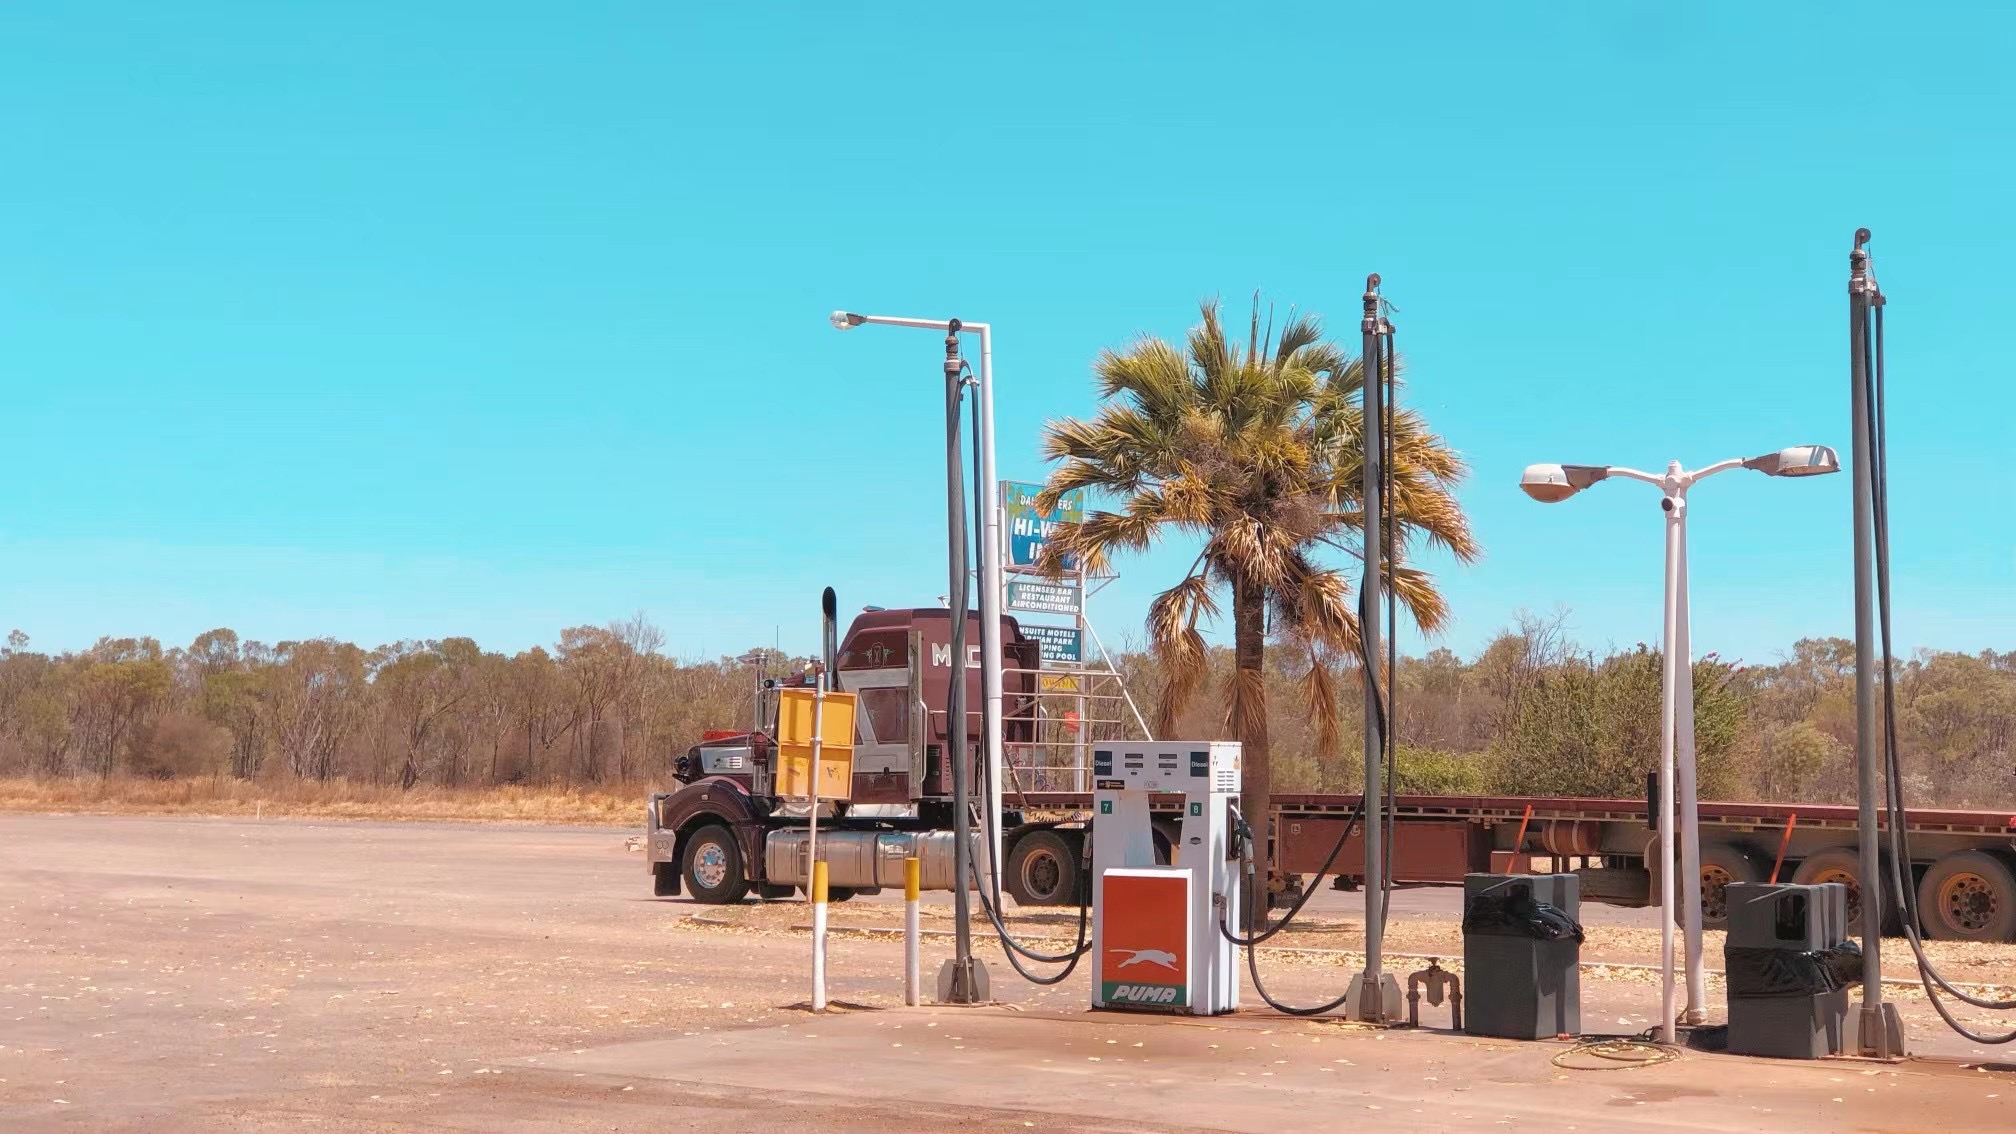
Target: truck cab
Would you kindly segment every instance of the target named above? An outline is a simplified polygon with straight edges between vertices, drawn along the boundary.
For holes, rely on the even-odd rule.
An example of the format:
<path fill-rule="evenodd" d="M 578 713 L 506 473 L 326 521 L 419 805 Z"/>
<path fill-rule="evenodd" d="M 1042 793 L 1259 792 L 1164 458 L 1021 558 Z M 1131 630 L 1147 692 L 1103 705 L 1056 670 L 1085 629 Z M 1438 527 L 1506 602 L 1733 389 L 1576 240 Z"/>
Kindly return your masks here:
<path fill-rule="evenodd" d="M 975 784 L 981 783 L 983 742 L 979 615 L 969 613 L 965 664 L 954 667 L 950 644 L 951 612 L 942 608 L 864 611 L 850 625 L 834 656 L 835 686 L 858 697 L 852 799 L 821 806 L 821 835 L 836 893 L 843 896 L 882 885 L 875 852 L 850 857 L 849 848 L 909 845 L 927 855 L 950 851 L 951 753 L 963 753 Z M 647 810 L 647 851 L 657 894 L 689 894 L 702 901 L 736 901 L 752 889 L 777 897 L 804 883 L 795 841 L 803 838 L 804 804 L 776 797 L 774 729 L 777 685 L 758 698 L 756 730 L 710 734 L 674 763 L 681 789 L 651 796 Z M 1012 618 L 1001 619 L 1004 679 L 1003 732 L 1009 744 L 1033 739 L 1040 647 Z M 962 728 L 948 726 L 944 706 L 956 671 L 967 683 L 968 719 Z M 1019 823 L 1019 815 L 1000 817 L 1007 826 Z M 857 858 L 869 865 L 858 868 L 846 865 Z M 789 684 L 809 685 L 809 675 Z"/>

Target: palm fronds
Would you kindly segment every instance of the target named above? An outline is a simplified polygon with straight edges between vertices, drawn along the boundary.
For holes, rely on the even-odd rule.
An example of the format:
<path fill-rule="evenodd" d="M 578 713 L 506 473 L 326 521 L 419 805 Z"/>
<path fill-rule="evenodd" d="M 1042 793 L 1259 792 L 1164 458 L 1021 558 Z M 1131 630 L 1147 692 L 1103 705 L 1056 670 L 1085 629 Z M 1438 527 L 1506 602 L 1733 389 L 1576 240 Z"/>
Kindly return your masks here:
<path fill-rule="evenodd" d="M 1233 604 L 1234 635 L 1241 641 L 1226 722 L 1237 737 L 1265 739 L 1266 706 L 1261 671 L 1265 619 L 1275 638 L 1306 653 L 1310 669 L 1302 680 L 1306 710 L 1317 720 L 1326 749 L 1333 742 L 1339 703 L 1330 658 L 1359 648 L 1353 585 L 1345 571 L 1324 562 L 1329 552 L 1360 559 L 1363 525 L 1363 366 L 1344 346 L 1325 338 L 1320 318 L 1290 308 L 1278 326 L 1256 296 L 1243 343 L 1228 338 L 1216 300 L 1200 304 L 1200 320 L 1180 346 L 1147 335 L 1094 361 L 1094 379 L 1103 403 L 1090 420 L 1060 419 L 1045 427 L 1044 452 L 1059 463 L 1038 500 L 1046 509 L 1072 489 L 1093 488 L 1120 499 L 1116 507 L 1061 526 L 1046 545 L 1043 565 L 1057 572 L 1068 554 L 1102 570 L 1116 552 L 1143 551 L 1172 534 L 1198 539 L 1202 549 L 1190 572 L 1152 602 L 1147 626 L 1166 679 L 1159 729 L 1171 727 L 1205 678 L 1206 654 L 1200 623 L 1217 617 L 1216 587 L 1263 599 Z M 1431 633 L 1446 625 L 1449 609 L 1432 576 L 1406 562 L 1424 545 L 1471 563 L 1482 553 L 1453 490 L 1468 474 L 1463 459 L 1410 407 L 1395 413 L 1393 517 L 1397 562 L 1388 565 L 1388 584 L 1419 627 Z"/>

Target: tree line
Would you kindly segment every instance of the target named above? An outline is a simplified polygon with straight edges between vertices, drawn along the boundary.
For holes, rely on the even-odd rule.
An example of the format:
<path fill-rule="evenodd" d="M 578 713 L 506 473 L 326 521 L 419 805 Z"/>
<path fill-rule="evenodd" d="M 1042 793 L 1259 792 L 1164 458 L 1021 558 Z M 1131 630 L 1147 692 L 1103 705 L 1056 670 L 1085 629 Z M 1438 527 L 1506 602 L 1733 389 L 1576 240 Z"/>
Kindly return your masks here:
<path fill-rule="evenodd" d="M 1599 652 L 1577 645 L 1564 634 L 1565 614 L 1547 618 L 1524 615 L 1469 660 L 1443 648 L 1399 663 L 1396 696 L 1398 790 L 1434 794 L 1572 795 L 1644 798 L 1647 773 L 1659 767 L 1662 656 L 1646 644 Z M 1757 663 L 1706 655 L 1692 665 L 1700 791 L 1705 798 L 1848 803 L 1855 798 L 1854 646 L 1847 638 L 1800 639 L 1773 661 Z M 2016 801 L 2016 651 L 1969 654 L 1924 649 L 1896 662 L 1896 722 L 1911 806 L 2000 807 Z M 1355 790 L 1363 781 L 1357 748 L 1325 759 L 1313 728 L 1300 713 L 1274 712 L 1279 791 Z M 1272 705 L 1292 704 L 1300 679 L 1294 670 L 1269 668 Z M 1362 698 L 1345 698 L 1338 727 L 1351 738 L 1360 726 Z M 1213 708 L 1201 703 L 1186 712 L 1182 728 L 1207 728 Z M 1214 661 L 1229 681 L 1231 659 Z"/>
<path fill-rule="evenodd" d="M 604 626 L 568 627 L 554 644 L 510 654 L 483 650 L 470 638 L 399 642 L 371 649 L 330 638 L 264 644 L 218 628 L 179 648 L 148 638 L 104 638 L 85 651 L 41 654 L 16 630 L 0 650 L 0 775 L 346 779 L 396 787 L 669 783 L 672 763 L 709 729 L 748 727 L 757 676 L 801 671 L 810 661 L 760 649 L 740 658 L 680 661 L 665 655 L 663 635 L 642 616 Z M 1400 662 L 1396 703 L 1399 790 L 1428 793 L 1561 794 L 1638 797 L 1659 757 L 1660 654 L 1644 645 L 1598 653 L 1569 641 L 1561 618 L 1523 617 L 1469 659 L 1442 648 Z M 1770 664 L 1744 664 L 1709 655 L 1694 663 L 1701 790 L 1707 797 L 1848 802 L 1854 793 L 1853 645 L 1846 639 L 1804 639 Z M 2016 799 L 2016 653 L 1921 652 L 1898 662 L 1897 725 L 1914 804 L 1993 807 Z M 1330 697 L 1330 728 L 1310 710 L 1308 665 L 1331 665 L 1330 682 L 1355 691 L 1358 676 L 1345 659 L 1292 665 L 1282 651 L 1265 668 L 1278 791 L 1354 790 L 1361 781 L 1355 738 L 1362 697 Z M 1156 698 L 1168 687 L 1152 651 L 1125 652 L 1117 662 L 1149 719 L 1170 719 L 1174 736 L 1226 737 L 1235 651 L 1212 646 L 1185 702 L 1166 715 Z"/>
<path fill-rule="evenodd" d="M 633 782 L 663 778 L 673 755 L 693 744 L 706 727 L 748 726 L 754 666 L 733 660 L 684 664 L 662 655 L 663 633 L 641 617 L 606 625 L 567 628 L 554 645 L 510 654 L 483 650 L 470 638 L 403 641 L 371 649 L 330 638 L 263 644 L 224 628 L 203 633 L 187 646 L 165 648 L 154 638 L 103 638 L 87 650 L 52 655 L 34 652 L 18 630 L 0 652 L 0 774 L 277 777 L 324 781 L 337 777 L 410 788 L 423 783 L 448 787 L 512 783 L 563 785 Z M 785 663 L 765 650 L 773 674 Z"/>

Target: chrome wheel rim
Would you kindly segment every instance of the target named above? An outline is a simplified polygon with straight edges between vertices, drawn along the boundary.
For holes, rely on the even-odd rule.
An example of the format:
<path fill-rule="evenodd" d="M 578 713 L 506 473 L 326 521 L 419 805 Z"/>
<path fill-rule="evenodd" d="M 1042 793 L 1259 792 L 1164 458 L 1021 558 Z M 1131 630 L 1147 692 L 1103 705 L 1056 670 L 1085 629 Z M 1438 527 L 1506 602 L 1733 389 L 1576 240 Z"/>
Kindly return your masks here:
<path fill-rule="evenodd" d="M 695 857 L 694 868 L 695 881 L 704 888 L 715 889 L 723 885 L 728 875 L 728 862 L 725 849 L 717 843 L 708 843 L 701 848 Z"/>

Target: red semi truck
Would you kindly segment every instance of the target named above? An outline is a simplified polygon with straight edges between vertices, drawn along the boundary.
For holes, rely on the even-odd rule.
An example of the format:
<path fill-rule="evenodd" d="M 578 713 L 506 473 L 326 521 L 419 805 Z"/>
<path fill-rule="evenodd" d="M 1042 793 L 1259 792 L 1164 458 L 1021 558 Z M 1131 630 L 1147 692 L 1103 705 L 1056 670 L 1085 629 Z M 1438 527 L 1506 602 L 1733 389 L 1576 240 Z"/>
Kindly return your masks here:
<path fill-rule="evenodd" d="M 859 696 L 853 799 L 821 813 L 820 836 L 835 901 L 900 883 L 903 858 L 920 856 L 927 889 L 952 887 L 951 782 L 944 704 L 952 667 L 947 609 L 870 611 L 854 619 L 831 662 L 839 687 Z M 1393 818 L 1393 879 L 1400 885 L 1460 884 L 1465 873 L 1492 869 L 1494 854 L 1546 858 L 1552 870 L 1578 873 L 1584 899 L 1631 907 L 1657 904 L 1659 855 L 1645 800 L 1456 796 L 1399 796 Z M 808 867 L 804 807 L 771 794 L 772 744 L 760 728 L 704 741 L 678 760 L 679 791 L 651 795 L 647 810 L 647 853 L 656 893 L 731 903 L 751 893 L 781 898 L 804 886 Z M 2003 812 L 1913 809 L 1907 827 L 1925 932 L 1936 939 L 2016 941 L 2016 815 Z M 1848 884 L 1855 905 L 1860 878 L 1855 808 L 1845 805 L 1701 803 L 1703 918 L 1713 928 L 1724 921 L 1723 890 L 1729 881 L 1765 881 L 1783 851 L 1781 879 Z M 1056 777 L 1026 770 L 1004 785 L 1002 886 L 1022 904 L 1075 905 L 1091 805 L 1089 793 L 1044 789 Z M 1317 876 L 1359 800 L 1350 794 L 1286 794 L 1273 798 L 1269 860 L 1277 901 L 1321 880 Z M 1004 736 L 1009 753 L 1030 752 L 1058 733 L 1058 714 L 1046 713 L 1039 645 L 1010 618 L 1003 618 Z M 1363 858 L 1355 832 L 1338 858 L 1338 886 L 1357 886 Z M 958 744 L 979 778 L 982 729 L 976 711 Z M 1179 796 L 1169 796 L 1157 833 L 1158 853 L 1171 854 Z M 968 648 L 969 704 L 981 704 L 977 649 Z M 969 615 L 968 642 L 979 642 L 979 618 Z"/>

